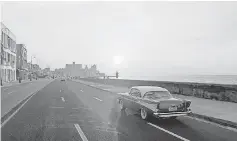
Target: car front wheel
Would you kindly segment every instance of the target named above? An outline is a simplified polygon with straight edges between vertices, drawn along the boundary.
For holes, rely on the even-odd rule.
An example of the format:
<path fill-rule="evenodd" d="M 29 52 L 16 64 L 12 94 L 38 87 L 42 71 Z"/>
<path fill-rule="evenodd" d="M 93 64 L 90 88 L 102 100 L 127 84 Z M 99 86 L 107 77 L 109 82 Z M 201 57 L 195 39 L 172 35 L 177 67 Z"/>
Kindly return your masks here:
<path fill-rule="evenodd" d="M 123 102 L 120 98 L 119 103 L 119 107 L 121 111 L 125 110 L 125 107 Z"/>
<path fill-rule="evenodd" d="M 141 117 L 143 120 L 147 120 L 149 117 L 147 110 L 143 108 L 141 108 L 140 113 L 141 111 L 140 115 L 141 113 Z"/>

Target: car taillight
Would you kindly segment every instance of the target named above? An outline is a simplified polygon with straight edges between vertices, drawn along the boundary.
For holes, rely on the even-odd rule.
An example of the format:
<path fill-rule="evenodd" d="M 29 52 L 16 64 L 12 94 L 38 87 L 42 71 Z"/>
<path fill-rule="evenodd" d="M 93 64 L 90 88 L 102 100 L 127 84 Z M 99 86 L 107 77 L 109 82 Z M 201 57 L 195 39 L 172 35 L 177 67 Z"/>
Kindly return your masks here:
<path fill-rule="evenodd" d="M 185 108 L 188 108 L 190 106 L 191 102 L 192 101 L 189 101 L 185 100 L 183 104 Z"/>
<path fill-rule="evenodd" d="M 157 104 L 157 109 L 161 108 L 160 107 L 160 103 Z"/>
<path fill-rule="evenodd" d="M 191 101 L 187 101 L 186 104 L 186 108 L 187 108 L 191 105 Z"/>

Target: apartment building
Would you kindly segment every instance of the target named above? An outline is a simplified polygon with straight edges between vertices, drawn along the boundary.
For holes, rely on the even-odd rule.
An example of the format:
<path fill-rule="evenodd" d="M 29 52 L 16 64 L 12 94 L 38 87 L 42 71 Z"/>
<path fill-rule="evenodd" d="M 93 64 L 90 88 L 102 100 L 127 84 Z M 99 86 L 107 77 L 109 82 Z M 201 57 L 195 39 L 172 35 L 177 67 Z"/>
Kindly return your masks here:
<path fill-rule="evenodd" d="M 28 74 L 27 61 L 27 50 L 24 44 L 17 44 L 16 47 L 17 52 L 16 55 L 16 69 L 17 67 L 16 74 L 16 78 L 27 79 Z"/>
<path fill-rule="evenodd" d="M 14 34 L 2 23 L 1 24 L 1 55 L 0 70 L 1 80 L 4 82 L 8 82 L 15 81 L 16 79 L 16 38 Z"/>
<path fill-rule="evenodd" d="M 73 64 L 66 64 L 66 66 L 64 70 L 64 74 L 69 77 L 82 77 L 84 73 L 84 71 L 82 67 L 82 64 L 75 64 L 75 62 L 71 63 Z"/>

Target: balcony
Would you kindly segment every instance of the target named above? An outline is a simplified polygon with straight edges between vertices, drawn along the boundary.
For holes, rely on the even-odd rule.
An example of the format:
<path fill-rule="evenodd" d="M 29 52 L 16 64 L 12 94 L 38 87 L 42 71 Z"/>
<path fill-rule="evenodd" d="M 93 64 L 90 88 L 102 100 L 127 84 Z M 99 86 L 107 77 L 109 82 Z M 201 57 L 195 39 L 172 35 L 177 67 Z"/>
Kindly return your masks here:
<path fill-rule="evenodd" d="M 12 64 L 9 62 L 5 62 L 6 67 L 7 66 L 10 66 Z"/>

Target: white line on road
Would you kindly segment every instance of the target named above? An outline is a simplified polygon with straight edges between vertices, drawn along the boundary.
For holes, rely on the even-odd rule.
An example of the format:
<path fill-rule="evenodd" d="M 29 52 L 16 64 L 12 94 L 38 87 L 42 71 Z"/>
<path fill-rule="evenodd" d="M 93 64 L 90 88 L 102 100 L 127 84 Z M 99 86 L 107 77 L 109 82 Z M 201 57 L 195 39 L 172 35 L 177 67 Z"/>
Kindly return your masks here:
<path fill-rule="evenodd" d="M 99 101 L 104 101 L 96 97 L 92 97 L 95 99 Z"/>
<path fill-rule="evenodd" d="M 104 89 L 102 90 L 108 91 L 112 90 L 110 89 Z"/>
<path fill-rule="evenodd" d="M 165 129 L 151 123 L 146 123 L 148 124 L 163 131 L 171 135 L 184 141 L 191 141 L 187 139 L 180 136 Z"/>
<path fill-rule="evenodd" d="M 79 90 L 82 92 L 83 92 L 83 90 Z"/>
<path fill-rule="evenodd" d="M 17 91 L 11 91 L 13 92 L 9 92 L 8 95 L 12 94 L 13 93 Z"/>
<path fill-rule="evenodd" d="M 52 106 L 49 108 L 60 109 L 65 108 L 63 107 L 54 107 Z"/>
<path fill-rule="evenodd" d="M 83 141 L 88 141 L 87 137 L 85 135 L 79 125 L 80 124 L 74 124 L 74 125 L 78 132 Z"/>
<path fill-rule="evenodd" d="M 30 96 L 17 110 L 12 114 L 1 124 L 1 128 L 3 128 L 6 123 L 20 110 L 33 96 L 38 92 L 38 90 Z"/>
<path fill-rule="evenodd" d="M 91 110 L 91 108 L 83 107 L 79 107 L 75 108 L 71 108 L 74 110 L 84 109 L 88 109 Z"/>
<path fill-rule="evenodd" d="M 65 102 L 65 101 L 64 97 L 61 97 L 62 101 Z"/>

